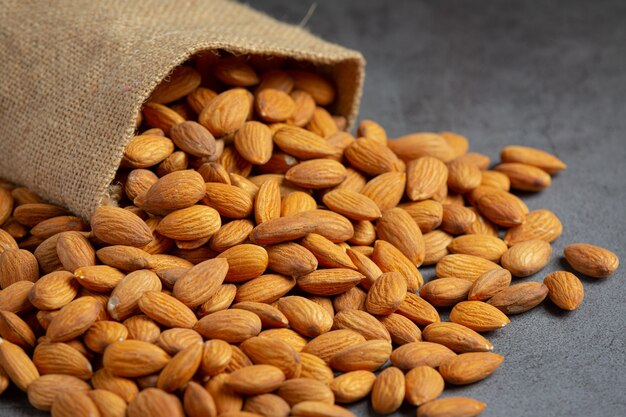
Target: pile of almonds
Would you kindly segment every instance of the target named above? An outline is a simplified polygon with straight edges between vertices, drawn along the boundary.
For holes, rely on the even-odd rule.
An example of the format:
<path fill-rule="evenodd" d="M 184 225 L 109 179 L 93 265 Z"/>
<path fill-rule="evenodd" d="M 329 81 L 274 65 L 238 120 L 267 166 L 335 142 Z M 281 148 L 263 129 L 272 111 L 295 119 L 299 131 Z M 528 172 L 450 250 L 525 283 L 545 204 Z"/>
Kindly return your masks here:
<path fill-rule="evenodd" d="M 337 93 L 329 79 L 282 59 L 207 53 L 176 69 L 144 106 L 136 137 L 128 144 L 116 181 L 121 207 L 101 206 L 93 215 L 89 224 L 27 190 L 2 181 L 0 196 L 0 390 L 12 382 L 27 393 L 30 404 L 57 417 L 301 416 L 340 417 L 354 415 L 342 406 L 370 396 L 372 409 L 381 415 L 394 412 L 405 402 L 417 407 L 418 417 L 477 416 L 486 405 L 466 397 L 439 397 L 446 384 L 459 385 L 480 381 L 495 371 L 504 359 L 480 333 L 500 329 L 509 323 L 509 315 L 529 311 L 548 297 L 562 309 L 575 310 L 583 300 L 583 284 L 572 272 L 556 271 L 540 282 L 511 283 L 512 278 L 535 275 L 551 260 L 551 243 L 563 232 L 558 216 L 546 209 L 531 211 L 510 189 L 535 192 L 549 187 L 552 175 L 566 166 L 550 153 L 522 146 L 508 146 L 501 151 L 502 162 L 491 170 L 488 156 L 468 152 L 467 138 L 451 132 L 411 134 L 391 141 L 378 123 L 363 119 L 354 136 L 346 131 L 346 119 L 329 113 Z M 582 243 L 566 246 L 564 253 L 573 270 L 594 278 L 608 277 L 618 266 L 618 258 L 608 250 Z M 418 266 L 434 264 L 436 277 L 425 284 Z M 451 308 L 448 321 L 441 321 L 437 307 Z"/>

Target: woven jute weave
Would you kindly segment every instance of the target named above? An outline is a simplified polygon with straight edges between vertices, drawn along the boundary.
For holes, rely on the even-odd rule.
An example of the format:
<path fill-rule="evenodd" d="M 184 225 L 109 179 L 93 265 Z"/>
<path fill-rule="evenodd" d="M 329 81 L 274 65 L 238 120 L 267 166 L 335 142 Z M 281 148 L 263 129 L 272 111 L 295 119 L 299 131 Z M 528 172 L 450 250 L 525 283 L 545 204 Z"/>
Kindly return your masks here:
<path fill-rule="evenodd" d="M 157 84 L 177 66 L 199 51 L 223 49 L 236 54 L 252 53 L 291 58 L 318 66 L 334 79 L 339 91 L 334 113 L 346 116 L 350 123 L 356 117 L 364 74 L 364 60 L 360 53 L 321 40 L 300 27 L 284 24 L 238 3 L 221 0 L 101 0 L 54 0 L 48 1 L 0 0 L 0 177 L 29 187 L 52 202 L 59 204 L 86 218 L 104 201 L 122 157 L 124 147 L 133 136 L 136 119 L 141 107 Z"/>

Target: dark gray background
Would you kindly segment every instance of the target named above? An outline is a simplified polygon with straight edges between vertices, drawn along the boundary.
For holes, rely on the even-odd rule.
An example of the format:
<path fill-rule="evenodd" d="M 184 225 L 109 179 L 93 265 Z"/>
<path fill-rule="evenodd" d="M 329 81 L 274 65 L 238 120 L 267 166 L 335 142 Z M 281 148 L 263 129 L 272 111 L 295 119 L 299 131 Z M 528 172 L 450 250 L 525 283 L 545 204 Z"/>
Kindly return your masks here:
<path fill-rule="evenodd" d="M 554 152 L 570 166 L 555 178 L 549 190 L 524 198 L 531 209 L 548 208 L 557 213 L 564 225 L 564 235 L 553 244 L 555 258 L 544 271 L 526 280 L 540 281 L 547 273 L 565 267 L 561 260 L 562 249 L 567 243 L 583 241 L 609 248 L 625 259 L 626 147 L 626 1 L 497 1 L 493 0 L 381 1 L 316 0 L 317 7 L 305 26 L 323 38 L 361 51 L 369 62 L 360 117 L 378 120 L 392 137 L 418 131 L 453 130 L 469 137 L 472 150 L 487 154 L 496 162 L 500 148 L 509 144 L 525 144 Z M 507 358 L 501 368 L 482 383 L 446 391 L 446 395 L 467 395 L 488 403 L 484 416 L 626 416 L 626 265 L 616 273 L 606 280 L 583 279 L 586 299 L 579 310 L 564 314 L 549 302 L 524 315 L 513 317 L 511 325 L 489 336 L 497 351 Z M 308 12 L 312 1 L 250 1 L 251 5 L 287 22 L 299 23 Z M 26 416 L 43 415 L 29 407 L 24 395 L 11 388 L 0 400 L 0 415 Z M 360 416 L 375 415 L 364 402 L 352 408 Z M 407 408 L 397 415 L 414 415 L 414 408 Z"/>

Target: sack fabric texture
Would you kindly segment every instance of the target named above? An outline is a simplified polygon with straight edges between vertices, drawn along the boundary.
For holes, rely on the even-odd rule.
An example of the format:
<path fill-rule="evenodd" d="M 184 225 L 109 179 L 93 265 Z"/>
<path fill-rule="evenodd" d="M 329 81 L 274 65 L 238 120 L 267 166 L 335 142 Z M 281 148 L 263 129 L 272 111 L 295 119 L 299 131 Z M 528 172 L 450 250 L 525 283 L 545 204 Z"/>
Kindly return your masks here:
<path fill-rule="evenodd" d="M 0 0 L 0 177 L 28 187 L 50 201 L 61 205 L 86 218 L 106 199 L 109 187 L 122 158 L 124 147 L 134 135 L 135 122 L 142 105 L 156 86 L 175 68 L 199 51 L 223 49 L 236 54 L 251 53 L 293 58 L 319 67 L 334 79 L 339 91 L 334 110 L 352 122 L 357 113 L 364 75 L 364 59 L 360 53 L 319 39 L 300 27 L 281 23 L 244 5 L 224 0 L 52 0 L 44 2 L 32 0 Z"/>

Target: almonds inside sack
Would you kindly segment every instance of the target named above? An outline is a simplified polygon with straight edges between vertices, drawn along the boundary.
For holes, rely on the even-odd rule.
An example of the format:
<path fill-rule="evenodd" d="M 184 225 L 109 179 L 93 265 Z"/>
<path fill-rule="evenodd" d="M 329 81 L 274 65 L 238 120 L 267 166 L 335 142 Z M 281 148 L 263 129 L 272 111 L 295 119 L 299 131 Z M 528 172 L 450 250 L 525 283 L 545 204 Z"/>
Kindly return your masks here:
<path fill-rule="evenodd" d="M 392 140 L 375 121 L 362 120 L 353 135 L 344 117 L 332 113 L 341 89 L 324 74 L 281 59 L 204 52 L 174 71 L 153 93 L 137 121 L 137 134 L 128 145 L 114 184 L 120 206 L 101 206 L 87 223 L 21 187 L 2 181 L 0 192 L 0 390 L 12 383 L 26 392 L 32 405 L 55 416 L 352 416 L 346 405 L 370 396 L 373 410 L 387 415 L 406 403 L 417 407 L 417 416 L 475 416 L 487 406 L 482 401 L 461 397 L 439 398 L 445 386 L 475 383 L 495 372 L 505 359 L 481 332 L 498 331 L 510 323 L 509 316 L 530 310 L 548 298 L 561 309 L 574 310 L 583 302 L 583 284 L 572 271 L 556 271 L 539 283 L 519 279 L 540 272 L 553 256 L 550 243 L 560 236 L 564 226 L 550 209 L 530 211 L 514 191 L 543 191 L 566 165 L 548 152 L 521 146 L 507 146 L 493 170 L 488 156 L 470 152 L 468 140 L 455 132 L 413 133 Z M 574 271 L 595 278 L 605 278 L 618 268 L 618 257 L 609 250 L 578 242 L 566 247 L 564 255 Z M 420 266 L 433 264 L 436 278 L 424 282 Z M 442 321 L 438 310 L 450 307 L 449 321 Z"/>

